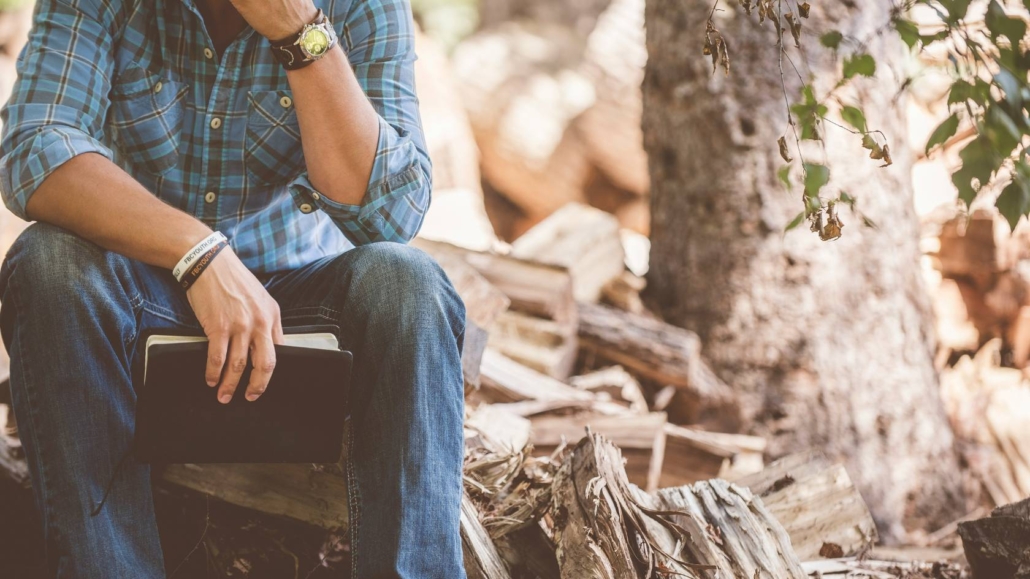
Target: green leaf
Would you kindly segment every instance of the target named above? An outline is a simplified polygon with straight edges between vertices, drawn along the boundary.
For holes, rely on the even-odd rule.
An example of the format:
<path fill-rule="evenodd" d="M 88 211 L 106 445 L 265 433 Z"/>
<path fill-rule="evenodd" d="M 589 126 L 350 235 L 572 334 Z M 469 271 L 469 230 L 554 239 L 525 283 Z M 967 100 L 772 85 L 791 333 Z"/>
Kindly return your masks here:
<path fill-rule="evenodd" d="M 805 195 L 808 197 L 817 198 L 822 187 L 828 183 L 830 175 L 829 168 L 824 165 L 812 163 L 804 163 L 806 173 L 805 178 Z"/>
<path fill-rule="evenodd" d="M 980 136 L 965 146 L 960 154 L 963 163 L 960 169 L 952 174 L 952 180 L 958 190 L 959 198 L 968 205 L 975 199 L 979 188 L 988 183 L 1000 164 L 1000 159 L 995 155 L 991 142 L 984 136 Z M 973 184 L 974 180 L 978 183 L 975 188 Z"/>
<path fill-rule="evenodd" d="M 936 146 L 941 145 L 956 134 L 959 123 L 958 115 L 953 113 L 933 131 L 927 142 L 925 152 L 928 157 L 932 151 Z"/>
<path fill-rule="evenodd" d="M 790 179 L 790 175 L 791 165 L 785 165 L 777 171 L 777 175 L 779 179 L 784 185 L 788 191 L 792 191 L 792 185 Z"/>
<path fill-rule="evenodd" d="M 846 204 L 851 207 L 854 208 L 855 203 L 856 199 L 852 197 L 845 191 L 841 191 L 839 199 L 842 203 Z"/>
<path fill-rule="evenodd" d="M 1030 187 L 1019 179 L 1014 179 L 1001 193 L 996 201 L 996 205 L 999 211 L 1006 219 L 1013 230 L 1014 230 L 1020 219 L 1024 215 L 1030 212 Z"/>
<path fill-rule="evenodd" d="M 893 21 L 894 27 L 900 37 L 910 49 L 914 49 L 916 45 L 921 39 L 918 27 L 916 24 L 909 20 L 898 18 Z"/>
<path fill-rule="evenodd" d="M 940 0 L 940 3 L 948 10 L 948 15 L 947 22 L 952 24 L 957 23 L 965 17 L 972 0 Z"/>
<path fill-rule="evenodd" d="M 990 98 L 990 84 L 978 78 L 972 84 L 965 80 L 958 80 L 954 82 L 949 93 L 948 105 L 963 104 L 968 101 L 972 101 L 978 105 L 983 106 L 987 103 Z"/>
<path fill-rule="evenodd" d="M 844 106 L 841 111 L 841 115 L 843 120 L 860 132 L 865 133 L 867 130 L 867 122 L 863 111 L 857 107 L 851 106 Z"/>
<path fill-rule="evenodd" d="M 1015 148 L 1022 139 L 1022 133 L 1013 120 L 1007 113 L 1002 105 L 995 104 L 990 106 L 984 117 L 984 132 L 994 146 L 995 150 L 1000 156 L 1007 157 Z"/>
<path fill-rule="evenodd" d="M 820 37 L 820 43 L 824 46 L 832 50 L 837 50 L 843 39 L 843 35 L 838 31 L 831 31 L 824 34 Z"/>
<path fill-rule="evenodd" d="M 862 53 L 847 57 L 844 62 L 843 67 L 843 75 L 845 79 L 850 79 L 857 75 L 871 77 L 875 74 L 876 68 L 876 63 L 873 57 L 868 54 Z"/>
<path fill-rule="evenodd" d="M 785 233 L 794 229 L 798 227 L 804 220 L 806 216 L 806 211 L 801 211 L 803 212 L 798 213 L 785 228 L 784 231 Z"/>
<path fill-rule="evenodd" d="M 1010 17 L 1006 14 L 1004 7 L 996 0 L 992 0 L 985 16 L 985 23 L 991 34 L 991 38 L 996 41 L 999 36 L 1006 36 L 1013 45 L 1018 45 L 1019 41 L 1025 36 L 1027 28 L 1026 23 L 1021 19 Z"/>

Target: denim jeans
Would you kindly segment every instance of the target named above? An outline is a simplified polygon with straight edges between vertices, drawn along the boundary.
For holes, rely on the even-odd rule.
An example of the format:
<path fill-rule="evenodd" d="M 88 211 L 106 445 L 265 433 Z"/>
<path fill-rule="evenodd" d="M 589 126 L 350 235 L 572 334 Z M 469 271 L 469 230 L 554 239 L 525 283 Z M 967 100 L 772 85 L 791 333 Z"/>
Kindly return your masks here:
<path fill-rule="evenodd" d="M 42 517 L 49 567 L 59 579 L 164 578 L 165 570 L 154 513 L 149 467 L 129 457 L 112 479 L 117 464 L 133 443 L 135 392 L 130 377 L 131 363 L 141 353 L 135 337 L 148 328 L 200 328 L 184 293 L 169 272 L 105 250 L 58 227 L 38 223 L 29 227 L 14 244 L 0 270 L 0 328 L 12 358 L 11 379 L 13 402 L 31 473 L 35 500 Z M 460 355 L 465 319 L 463 304 L 440 267 L 423 252 L 402 244 L 377 243 L 328 257 L 298 269 L 259 278 L 280 306 L 283 326 L 335 325 L 341 347 L 354 353 L 351 405 L 352 436 L 348 463 L 349 499 L 354 579 L 452 579 L 465 577 L 459 533 L 461 486 L 463 395 Z M 98 516 L 90 515 L 111 480 L 110 495 Z"/>

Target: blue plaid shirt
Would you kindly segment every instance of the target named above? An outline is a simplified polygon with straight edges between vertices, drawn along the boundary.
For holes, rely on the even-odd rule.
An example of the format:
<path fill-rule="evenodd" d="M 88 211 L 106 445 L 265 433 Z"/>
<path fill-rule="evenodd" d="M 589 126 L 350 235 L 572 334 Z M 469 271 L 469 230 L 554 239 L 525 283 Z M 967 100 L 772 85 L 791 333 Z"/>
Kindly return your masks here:
<path fill-rule="evenodd" d="M 19 78 L 2 113 L 3 129 L 0 150 L 0 186 L 6 206 L 24 220 L 27 200 L 50 173 L 76 155 L 97 152 L 118 164 L 160 199 L 228 235 L 234 250 L 252 271 L 265 273 L 291 269 L 359 245 L 379 241 L 408 241 L 416 234 L 430 201 L 431 167 L 424 142 L 414 85 L 413 28 L 408 0 L 316 0 L 332 21 L 359 82 L 380 117 L 378 151 L 361 205 L 339 204 L 318 193 L 307 178 L 298 123 L 284 69 L 273 59 L 267 40 L 248 27 L 222 54 L 216 54 L 194 0 L 38 0 L 32 33 L 18 61 Z"/>

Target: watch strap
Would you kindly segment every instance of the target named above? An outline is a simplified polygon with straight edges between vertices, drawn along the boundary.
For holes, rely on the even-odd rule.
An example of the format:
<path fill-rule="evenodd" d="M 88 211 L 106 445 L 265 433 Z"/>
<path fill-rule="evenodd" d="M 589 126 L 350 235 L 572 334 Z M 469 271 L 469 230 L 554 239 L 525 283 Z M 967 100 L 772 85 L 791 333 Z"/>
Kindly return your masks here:
<path fill-rule="evenodd" d="M 334 47 L 338 40 L 336 33 L 328 18 L 320 8 L 318 13 L 313 21 L 307 25 L 299 32 L 284 39 L 270 42 L 271 51 L 278 62 L 288 70 L 295 70 L 305 67 L 324 56 Z M 321 54 L 315 55 L 308 53 L 302 46 L 301 41 L 305 34 L 314 29 L 320 29 L 328 36 L 328 46 Z"/>

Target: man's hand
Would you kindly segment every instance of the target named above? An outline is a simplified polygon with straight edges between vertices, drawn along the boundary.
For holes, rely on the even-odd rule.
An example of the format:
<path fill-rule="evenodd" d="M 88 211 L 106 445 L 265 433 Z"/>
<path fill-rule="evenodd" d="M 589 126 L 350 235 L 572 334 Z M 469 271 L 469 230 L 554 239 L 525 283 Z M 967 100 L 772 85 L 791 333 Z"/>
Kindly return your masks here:
<path fill-rule="evenodd" d="M 313 21 L 318 11 L 311 0 L 230 0 L 239 13 L 255 31 L 270 40 L 275 41 L 284 39 L 301 31 L 305 25 Z"/>
<path fill-rule="evenodd" d="M 274 345 L 283 343 L 283 335 L 278 305 L 261 284 L 228 247 L 218 255 L 187 292 L 187 297 L 209 341 L 206 375 L 207 385 L 218 386 L 218 400 L 224 404 L 230 401 L 246 368 L 249 352 L 253 367 L 246 390 L 246 398 L 252 401 L 257 399 L 267 387 L 276 363 Z"/>

